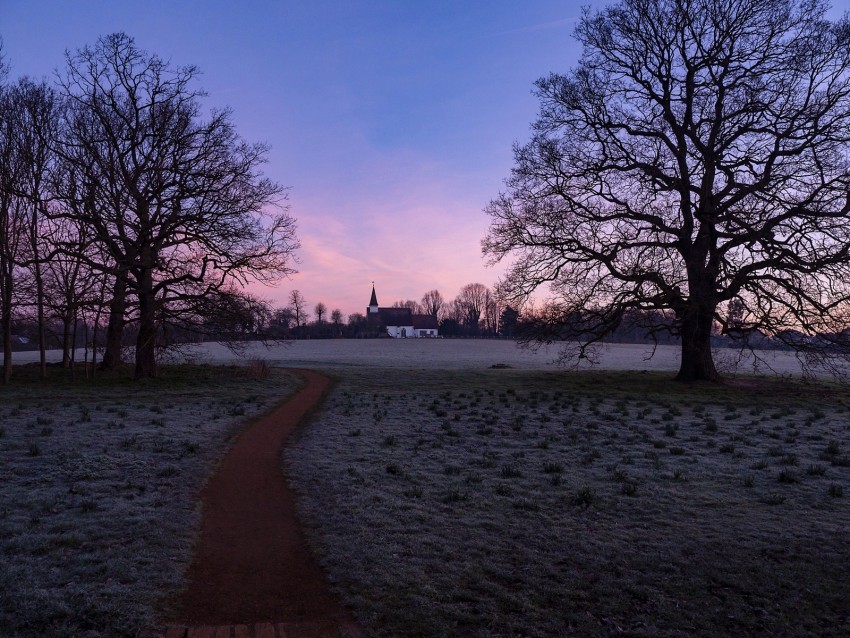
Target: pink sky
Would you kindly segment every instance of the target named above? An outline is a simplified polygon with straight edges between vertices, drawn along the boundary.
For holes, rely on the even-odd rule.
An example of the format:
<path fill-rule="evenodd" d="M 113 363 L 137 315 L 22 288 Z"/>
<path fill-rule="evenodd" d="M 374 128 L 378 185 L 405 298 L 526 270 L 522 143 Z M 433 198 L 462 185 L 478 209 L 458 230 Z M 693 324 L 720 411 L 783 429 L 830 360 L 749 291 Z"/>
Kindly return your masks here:
<path fill-rule="evenodd" d="M 319 301 L 346 314 L 364 311 L 375 280 L 380 303 L 388 305 L 399 299 L 417 299 L 434 287 L 451 300 L 466 283 L 494 284 L 502 271 L 485 267 L 479 245 L 489 223 L 482 210 L 498 194 L 512 163 L 511 143 L 526 139 L 538 105 L 531 92 L 534 80 L 553 70 L 565 70 L 578 58 L 571 35 L 580 5 L 558 0 L 471 2 L 380 0 L 315 0 L 299 3 L 260 0 L 248 3 L 202 0 L 132 2 L 93 0 L 83 3 L 58 3 L 47 0 L 4 0 L 0 32 L 13 79 L 18 76 L 49 77 L 64 64 L 64 51 L 95 43 L 97 37 L 122 30 L 135 38 L 137 45 L 178 65 L 195 64 L 203 71 L 198 84 L 209 94 L 205 107 L 232 107 L 238 132 L 249 141 L 266 141 L 272 147 L 264 173 L 287 188 L 302 247 L 297 274 L 273 288 L 253 285 L 251 290 L 283 306 L 291 289 L 301 290 L 311 309 Z"/>
<path fill-rule="evenodd" d="M 198 0 L 130 2 L 122 0 L 89 0 L 75 3 L 46 0 L 3 0 L 0 30 L 13 79 L 18 76 L 47 77 L 64 64 L 63 51 L 95 43 L 97 37 L 122 30 L 135 38 L 137 45 L 178 65 L 193 64 L 201 68 L 200 86 L 209 93 L 205 108 L 231 106 L 238 132 L 249 141 L 266 141 L 272 146 L 265 174 L 290 189 L 291 214 L 297 219 L 301 244 L 299 273 L 274 288 L 251 288 L 281 306 L 292 289 L 300 289 L 312 308 L 319 301 L 346 314 L 364 311 L 374 279 L 382 305 L 401 299 L 417 299 L 434 287 L 451 300 L 465 283 L 495 284 L 503 269 L 486 269 L 479 247 L 489 222 L 482 209 L 499 193 L 512 165 L 512 144 L 528 140 L 539 103 L 532 93 L 534 80 L 551 72 L 568 72 L 582 53 L 571 36 L 584 4 L 598 9 L 609 0 L 494 0 L 471 2 L 448 0 L 313 0 L 306 2 Z M 835 1 L 833 18 L 850 9 L 850 0 Z"/>
<path fill-rule="evenodd" d="M 480 251 L 480 241 L 487 229 L 488 219 L 481 211 L 483 204 L 474 193 L 465 196 L 462 184 L 452 184 L 452 179 L 438 174 L 438 170 L 411 159 L 395 161 L 378 160 L 373 167 L 365 169 L 355 187 L 343 192 L 300 197 L 296 188 L 291 195 L 292 210 L 298 218 L 301 243 L 299 273 L 281 284 L 277 290 L 256 291 L 284 304 L 290 290 L 298 288 L 305 296 L 311 309 L 320 300 L 332 309 L 339 308 L 346 314 L 363 311 L 368 302 L 374 280 L 380 304 L 386 305 L 401 299 L 420 299 L 425 292 L 436 288 L 448 299 L 453 298 L 464 284 L 475 282 L 493 285 L 502 269 L 486 267 Z M 340 202 L 328 207 L 328 197 Z M 493 187 L 497 193 L 499 185 L 497 180 Z"/>

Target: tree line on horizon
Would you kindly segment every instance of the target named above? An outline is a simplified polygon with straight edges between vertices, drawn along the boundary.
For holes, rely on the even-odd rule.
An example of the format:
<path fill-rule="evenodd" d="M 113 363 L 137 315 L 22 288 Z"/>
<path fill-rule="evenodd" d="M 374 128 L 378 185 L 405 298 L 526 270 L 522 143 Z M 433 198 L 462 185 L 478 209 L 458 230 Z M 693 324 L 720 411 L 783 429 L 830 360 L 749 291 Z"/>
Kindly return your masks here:
<path fill-rule="evenodd" d="M 455 299 L 446 300 L 437 288 L 424 293 L 420 300 L 402 299 L 395 301 L 389 306 L 395 308 L 408 308 L 415 314 L 432 316 L 438 321 L 439 335 L 447 337 L 480 337 L 513 336 L 519 313 L 499 299 L 492 289 L 481 283 L 471 283 L 462 287 Z M 335 337 L 358 338 L 383 336 L 368 321 L 365 313 L 357 312 L 349 314 L 345 317 L 340 309 L 329 310 L 325 302 L 319 302 L 312 306 L 312 315 L 308 302 L 297 288 L 289 293 L 286 306 L 274 309 L 264 324 L 263 333 L 272 338 L 328 338 Z"/>

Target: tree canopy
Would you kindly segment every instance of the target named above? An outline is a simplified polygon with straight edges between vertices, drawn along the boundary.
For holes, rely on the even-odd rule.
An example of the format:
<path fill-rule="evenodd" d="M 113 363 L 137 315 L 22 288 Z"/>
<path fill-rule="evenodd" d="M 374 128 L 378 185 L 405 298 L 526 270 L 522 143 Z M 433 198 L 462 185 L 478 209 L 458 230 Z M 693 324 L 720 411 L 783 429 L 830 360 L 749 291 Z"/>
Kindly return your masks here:
<path fill-rule="evenodd" d="M 514 259 L 498 290 L 512 305 L 547 287 L 551 294 L 535 327 L 537 340 L 576 339 L 578 357 L 616 328 L 626 312 L 645 311 L 654 331 L 669 331 L 681 338 L 682 354 L 678 380 L 718 379 L 711 351 L 711 335 L 718 329 L 741 337 L 758 332 L 782 340 L 806 355 L 810 362 L 823 364 L 847 356 L 850 292 L 850 19 L 826 20 L 827 5 L 821 0 L 626 0 L 598 11 L 586 10 L 575 32 L 584 52 L 577 66 L 566 74 L 551 74 L 535 83 L 541 109 L 530 142 L 515 146 L 515 164 L 505 192 L 487 206 L 492 226 L 481 244 L 492 262 Z"/>
<path fill-rule="evenodd" d="M 235 130 L 229 109 L 202 112 L 203 91 L 196 86 L 198 68 L 177 66 L 139 48 L 131 36 L 119 32 L 99 38 L 94 45 L 67 52 L 65 69 L 57 73 L 56 87 L 22 78 L 14 85 L 5 85 L 6 68 L 0 49 L 0 330 L 4 359 L 4 381 L 11 375 L 11 325 L 27 306 L 36 307 L 43 374 L 45 323 L 52 317 L 64 323 L 63 363 L 77 338 L 69 333 L 81 315 L 97 329 L 104 307 L 109 306 L 104 368 L 120 365 L 124 327 L 132 322 L 136 335 L 135 360 L 137 378 L 156 375 L 156 350 L 166 343 L 169 330 L 201 329 L 208 325 L 231 326 L 243 331 L 265 312 L 267 304 L 245 293 L 244 285 L 251 281 L 274 282 L 292 272 L 298 243 L 284 188 L 262 174 L 269 147 L 244 141 Z"/>
<path fill-rule="evenodd" d="M 165 307 L 172 317 L 198 316 L 196 311 L 213 297 L 233 296 L 248 279 L 276 280 L 292 271 L 292 254 L 297 246 L 294 221 L 280 205 L 285 191 L 258 171 L 269 149 L 263 144 L 248 144 L 237 135 L 228 110 L 216 111 L 202 118 L 200 100 L 204 93 L 192 86 L 198 72 L 195 67 L 177 67 L 138 48 L 132 38 L 119 32 L 99 39 L 95 46 L 68 53 L 66 71 L 59 79 L 67 104 L 56 146 L 62 169 L 58 187 L 61 206 L 55 214 L 84 224 L 112 258 L 107 264 L 91 263 L 96 269 L 104 269 L 137 297 L 139 329 L 136 350 L 136 376 L 155 375 L 154 348 L 158 337 L 157 320 Z"/>

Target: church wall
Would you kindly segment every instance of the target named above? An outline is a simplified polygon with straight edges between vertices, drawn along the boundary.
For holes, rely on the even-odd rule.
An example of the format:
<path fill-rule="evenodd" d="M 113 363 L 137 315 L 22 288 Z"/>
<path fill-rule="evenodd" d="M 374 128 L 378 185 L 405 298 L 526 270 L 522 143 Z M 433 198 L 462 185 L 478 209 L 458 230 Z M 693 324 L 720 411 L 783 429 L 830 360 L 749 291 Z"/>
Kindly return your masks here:
<path fill-rule="evenodd" d="M 391 326 L 387 327 L 387 332 L 389 336 L 396 338 L 402 338 L 403 333 L 407 338 L 411 338 L 415 337 L 414 329 L 412 325 L 408 326 Z"/>

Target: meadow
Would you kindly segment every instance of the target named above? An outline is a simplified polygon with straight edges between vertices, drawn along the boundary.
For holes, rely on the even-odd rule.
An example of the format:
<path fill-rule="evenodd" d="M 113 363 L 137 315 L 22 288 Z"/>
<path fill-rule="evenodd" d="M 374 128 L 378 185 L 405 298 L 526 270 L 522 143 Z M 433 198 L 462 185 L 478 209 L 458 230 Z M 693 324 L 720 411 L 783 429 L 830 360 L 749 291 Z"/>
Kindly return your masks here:
<path fill-rule="evenodd" d="M 563 371 L 554 366 L 552 352 L 522 352 L 506 341 L 302 342 L 276 349 L 248 348 L 241 357 L 264 353 L 272 364 L 320 369 L 336 379 L 334 390 L 284 455 L 283 466 L 300 495 L 299 514 L 332 583 L 371 636 L 845 636 L 850 632 L 850 398 L 844 385 L 789 377 L 735 375 L 723 386 L 686 386 L 671 382 L 675 352 L 647 362 L 642 345 L 609 348 L 606 369 Z M 260 383 L 224 349 L 209 347 L 188 367 L 167 368 L 165 378 L 140 385 L 107 379 L 89 385 L 53 379 L 47 386 L 21 376 L 2 392 L 0 524 L 0 624 L 9 636 L 130 636 L 165 607 L 181 584 L 199 514 L 197 496 L 203 481 L 246 421 L 295 389 L 294 378 L 280 373 Z M 793 359 L 774 358 L 774 367 L 793 368 Z"/>
<path fill-rule="evenodd" d="M 669 373 L 551 372 L 509 370 L 350 370 L 343 371 L 329 402 L 286 455 L 286 467 L 302 495 L 301 512 L 316 550 L 336 587 L 372 636 L 845 636 L 850 634 L 850 401 L 845 387 L 748 377 L 723 387 L 688 387 L 671 383 Z"/>
<path fill-rule="evenodd" d="M 100 375 L 94 380 L 69 380 L 63 370 L 51 368 L 48 381 L 38 381 L 34 367 L 16 368 L 12 385 L 0 388 L 0 604 L 0 636 L 7 638 L 115 638 L 137 636 L 163 609 L 182 585 L 200 515 L 198 493 L 235 434 L 254 416 L 266 411 L 297 388 L 296 378 L 277 371 L 264 380 L 246 366 L 177 366 L 165 369 L 161 378 L 140 384 L 127 379 Z"/>

